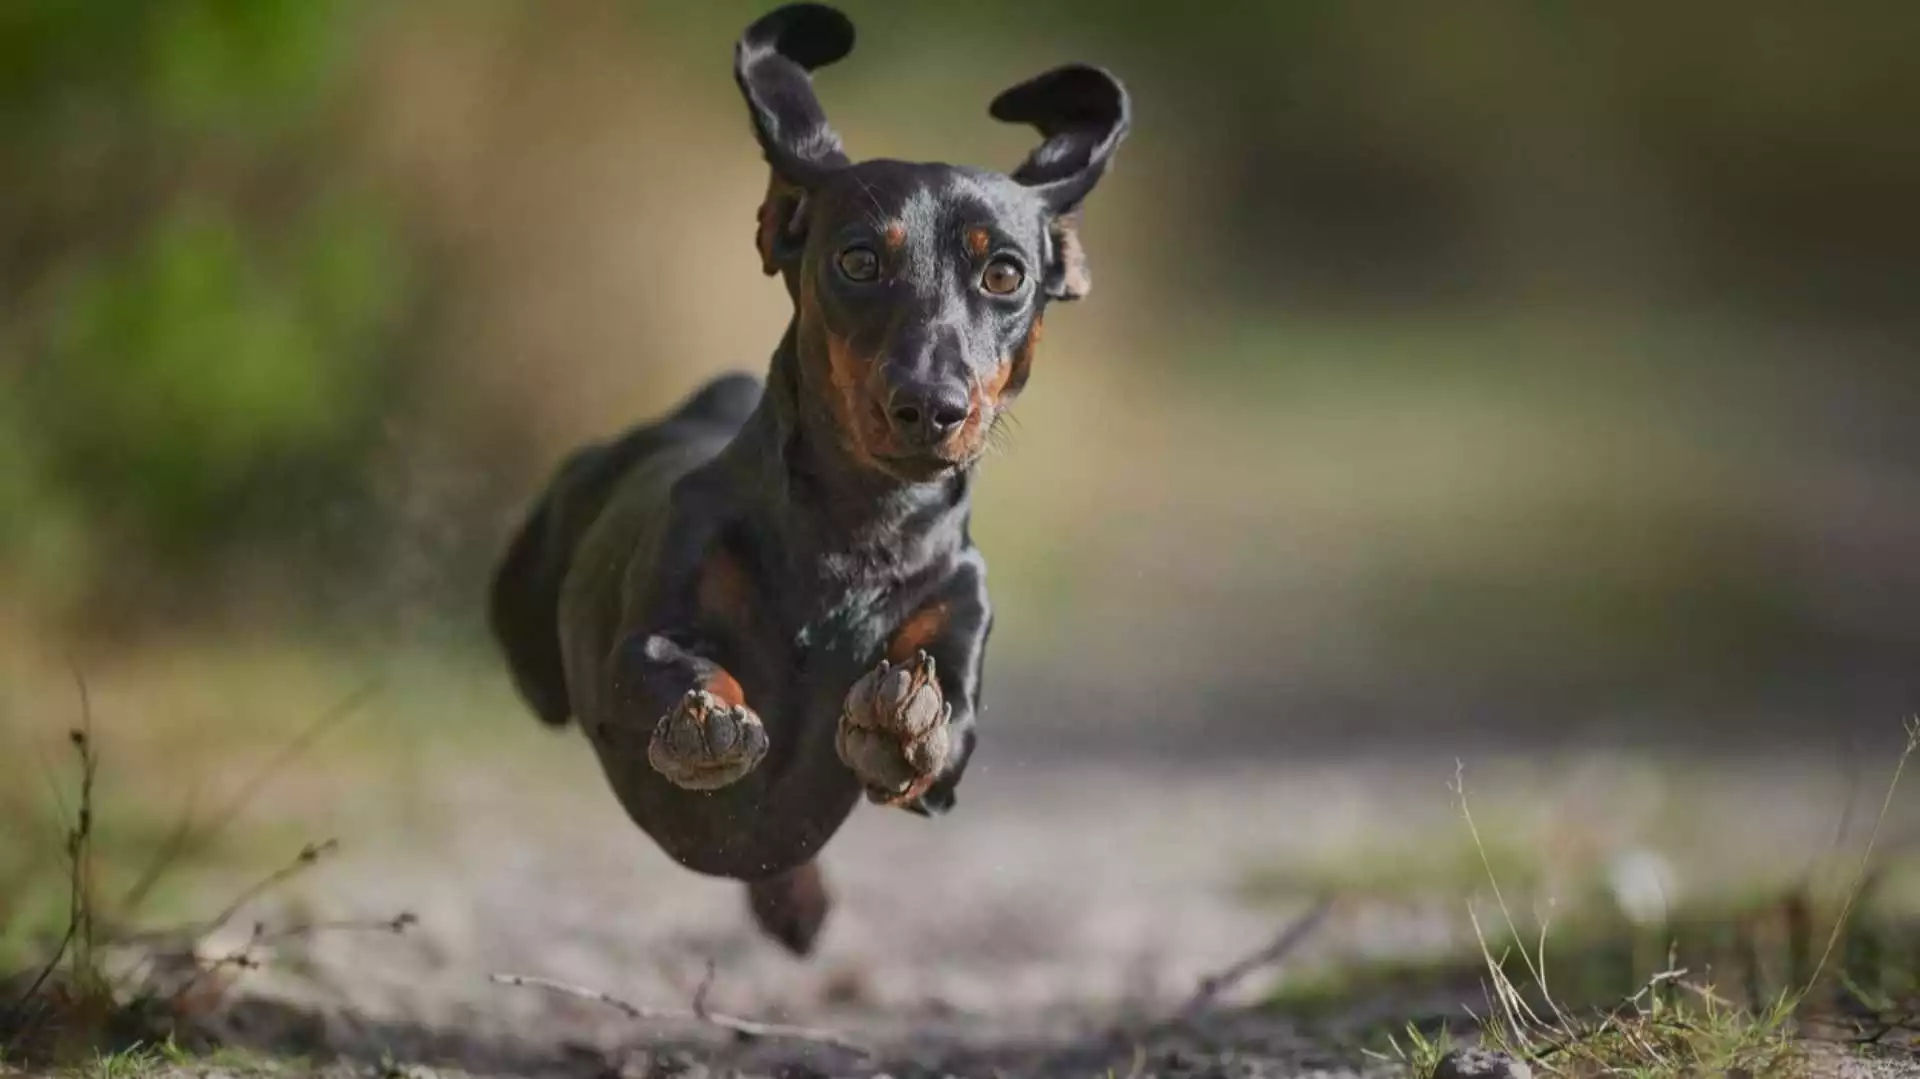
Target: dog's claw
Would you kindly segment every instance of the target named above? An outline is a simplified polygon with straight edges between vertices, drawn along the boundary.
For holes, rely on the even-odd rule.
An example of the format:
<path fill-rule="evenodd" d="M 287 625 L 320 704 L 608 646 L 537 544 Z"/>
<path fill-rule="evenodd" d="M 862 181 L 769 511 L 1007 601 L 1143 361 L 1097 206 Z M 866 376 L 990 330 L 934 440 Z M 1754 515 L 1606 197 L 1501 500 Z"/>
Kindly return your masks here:
<path fill-rule="evenodd" d="M 768 736 L 760 718 L 744 706 L 732 706 L 702 689 L 693 689 L 657 723 L 648 747 L 649 764 L 675 786 L 690 790 L 713 790 L 735 783 L 757 766 L 768 750 Z"/>
<path fill-rule="evenodd" d="M 905 804 L 923 793 L 943 769 L 951 751 L 950 722 L 952 711 L 935 678 L 935 661 L 923 650 L 908 663 L 895 667 L 883 660 L 855 684 L 846 696 L 835 744 L 841 760 L 859 777 L 871 801 L 892 805 Z"/>

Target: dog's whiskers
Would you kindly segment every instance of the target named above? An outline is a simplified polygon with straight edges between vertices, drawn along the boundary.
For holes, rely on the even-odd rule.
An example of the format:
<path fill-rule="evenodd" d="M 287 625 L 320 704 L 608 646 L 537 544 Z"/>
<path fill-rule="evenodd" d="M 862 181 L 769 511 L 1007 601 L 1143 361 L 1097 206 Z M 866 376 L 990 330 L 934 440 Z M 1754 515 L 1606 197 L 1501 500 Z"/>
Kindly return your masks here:
<path fill-rule="evenodd" d="M 1011 448 L 1020 424 L 1018 419 L 1011 410 L 1003 410 L 997 414 L 987 430 L 986 448 L 989 452 L 998 453 L 1006 451 Z"/>

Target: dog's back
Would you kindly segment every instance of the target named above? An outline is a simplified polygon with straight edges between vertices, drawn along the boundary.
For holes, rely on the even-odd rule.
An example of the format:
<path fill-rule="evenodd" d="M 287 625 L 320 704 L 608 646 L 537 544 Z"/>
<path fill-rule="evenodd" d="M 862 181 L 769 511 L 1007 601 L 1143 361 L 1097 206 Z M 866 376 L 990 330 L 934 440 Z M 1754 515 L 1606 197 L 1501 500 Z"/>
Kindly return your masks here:
<path fill-rule="evenodd" d="M 577 712 L 569 695 L 559 626 L 561 599 L 578 550 L 612 505 L 663 517 L 666 497 L 677 477 L 710 456 L 734 434 L 758 404 L 762 389 L 759 379 L 739 373 L 715 379 L 660 421 L 634 428 L 615 441 L 584 447 L 567 458 L 513 539 L 493 579 L 488 607 L 491 628 L 504 653 L 518 691 L 542 722 L 562 726 Z M 647 493 L 625 490 L 635 482 L 645 483 Z"/>

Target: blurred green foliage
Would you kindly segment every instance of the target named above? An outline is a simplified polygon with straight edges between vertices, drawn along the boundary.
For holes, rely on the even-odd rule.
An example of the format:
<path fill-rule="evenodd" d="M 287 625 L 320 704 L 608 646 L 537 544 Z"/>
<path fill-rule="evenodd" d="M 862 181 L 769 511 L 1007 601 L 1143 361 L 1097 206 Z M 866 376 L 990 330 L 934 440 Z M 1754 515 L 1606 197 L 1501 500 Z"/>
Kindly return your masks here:
<path fill-rule="evenodd" d="M 342 0 L 91 0 L 14 0 L 0 9 L 0 101 L 10 122 L 57 124 L 74 111 L 105 107 L 135 113 L 135 119 L 165 128 L 209 130 L 237 124 L 282 121 L 313 105 L 325 88 L 350 5 Z"/>
<path fill-rule="evenodd" d="M 1008 163 L 1032 142 L 982 115 L 991 92 L 1063 60 L 1110 64 L 1135 90 L 1136 132 L 1087 217 L 1099 298 L 1062 320 L 1012 468 L 995 466 L 980 517 L 1012 633 L 1113 661 L 1089 628 L 1105 595 L 1172 609 L 1210 586 L 1225 606 L 1168 637 L 1209 656 L 1297 625 L 1343 625 L 1384 667 L 1470 683 L 1481 670 L 1557 684 L 1672 668 L 1707 684 L 1828 642 L 1912 641 L 1906 535 L 1920 517 L 1897 500 L 1913 461 L 1910 287 L 1920 143 L 1901 138 L 1915 87 L 1911 17 L 1844 18 L 1810 5 L 1375 7 L 1316 0 L 1241 6 L 844 0 L 863 44 L 820 85 L 853 151 Z M 0 603 L 26 600 L 33 635 L 47 614 L 97 615 L 81 628 L 250 604 L 238 622 L 338 611 L 342 636 L 446 618 L 466 630 L 501 535 L 565 448 L 660 409 L 714 370 L 758 365 L 785 312 L 719 222 L 740 221 L 763 184 L 726 62 L 739 29 L 774 1 L 11 0 L 0 7 Z M 1115 405 L 1158 443 L 1118 458 L 1087 417 Z M 1178 529 L 1180 548 L 1209 552 L 1170 577 L 1157 550 Z"/>
<path fill-rule="evenodd" d="M 376 227 L 348 212 L 342 229 L 329 229 L 325 210 L 307 214 L 286 252 L 249 251 L 249 235 L 214 207 L 174 207 L 135 247 L 71 282 L 57 315 L 45 377 L 29 384 L 41 430 L 51 435 L 69 474 L 91 489 L 111 489 L 136 465 L 141 481 L 115 493 L 117 506 L 151 522 L 159 540 L 191 540 L 198 527 L 258 465 L 284 456 L 345 450 L 337 418 L 364 407 L 370 386 L 360 342 L 387 315 L 384 238 Z"/>
<path fill-rule="evenodd" d="M 347 0 L 128 0 L 84 3 L 27 0 L 0 7 L 0 130 L 17 153 L 5 167 L 11 197 L 0 208 L 7 244 L 0 251 L 8 314 L 0 327 L 0 441 L 10 448 L 0 466 L 0 563 L 16 566 L 14 588 L 46 607 L 69 610 L 141 579 L 165 577 L 267 531 L 295 524 L 250 508 L 252 492 L 291 482 L 346 489 L 389 380 L 383 355 L 407 309 L 409 258 L 382 200 L 346 171 L 313 167 L 332 151 L 326 106 L 363 11 Z"/>

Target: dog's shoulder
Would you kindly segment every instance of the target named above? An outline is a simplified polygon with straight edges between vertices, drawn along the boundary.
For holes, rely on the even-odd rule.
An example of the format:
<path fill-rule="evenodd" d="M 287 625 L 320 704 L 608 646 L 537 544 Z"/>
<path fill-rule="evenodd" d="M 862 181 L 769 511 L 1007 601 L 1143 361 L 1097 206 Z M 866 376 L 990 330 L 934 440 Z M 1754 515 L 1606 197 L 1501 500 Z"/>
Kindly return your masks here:
<path fill-rule="evenodd" d="M 730 440 L 758 404 L 762 392 L 760 380 L 746 375 L 728 375 L 712 380 L 665 417 L 633 428 L 613 441 L 583 446 L 562 463 L 516 534 L 494 576 L 490 599 L 490 623 L 523 697 L 544 722 L 561 726 L 575 713 L 567 689 L 561 621 L 570 596 L 595 605 L 618 604 L 624 579 L 635 561 L 648 561 L 666 526 L 671 489 L 681 476 L 710 458 Z"/>

